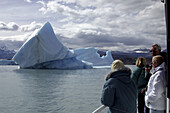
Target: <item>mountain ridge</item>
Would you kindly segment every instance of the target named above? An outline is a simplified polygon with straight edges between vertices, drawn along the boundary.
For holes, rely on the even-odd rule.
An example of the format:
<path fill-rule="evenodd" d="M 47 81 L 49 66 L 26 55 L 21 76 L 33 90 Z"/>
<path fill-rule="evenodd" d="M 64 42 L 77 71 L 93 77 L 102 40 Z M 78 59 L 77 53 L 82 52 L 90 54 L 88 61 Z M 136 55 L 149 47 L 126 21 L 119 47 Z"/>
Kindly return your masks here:
<path fill-rule="evenodd" d="M 138 57 L 142 57 L 146 58 L 147 63 L 150 64 L 151 62 L 152 57 L 149 51 L 150 50 L 145 48 L 143 49 L 139 48 L 141 49 L 136 49 L 132 51 L 125 52 L 119 51 L 111 51 L 112 56 L 114 60 L 118 59 L 123 61 L 125 63 L 123 64 L 130 65 L 135 65 L 136 63 L 136 61 Z M 98 53 L 100 54 L 100 56 L 106 55 L 106 52 L 99 50 L 98 49 Z"/>
<path fill-rule="evenodd" d="M 14 50 L 10 50 L 5 46 L 1 46 L 0 49 L 0 59 L 12 59 L 13 55 L 14 56 L 16 52 Z"/>
<path fill-rule="evenodd" d="M 111 51 L 112 56 L 114 60 L 119 59 L 123 61 L 126 65 L 135 65 L 136 61 L 138 57 L 145 57 L 147 61 L 147 63 L 151 63 L 151 60 L 152 56 L 150 54 L 149 49 L 145 48 L 144 49 L 140 48 L 139 49 L 135 49 L 132 51 L 125 52 L 119 51 Z M 6 46 L 2 46 L 1 48 L 0 46 L 0 59 L 12 59 L 12 58 L 15 54 L 16 52 L 13 50 L 9 50 Z M 107 50 L 100 50 L 100 48 L 97 52 L 100 56 L 101 57 L 106 55 L 106 51 L 109 51 Z"/>

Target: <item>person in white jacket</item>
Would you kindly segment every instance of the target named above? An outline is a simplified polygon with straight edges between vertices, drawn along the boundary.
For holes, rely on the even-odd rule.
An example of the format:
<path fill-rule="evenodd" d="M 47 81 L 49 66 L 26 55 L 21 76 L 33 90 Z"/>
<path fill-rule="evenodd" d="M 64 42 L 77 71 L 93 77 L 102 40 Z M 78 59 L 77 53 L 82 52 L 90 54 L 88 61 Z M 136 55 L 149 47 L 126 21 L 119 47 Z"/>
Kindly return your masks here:
<path fill-rule="evenodd" d="M 147 90 L 145 96 L 145 103 L 148 108 L 150 108 L 150 113 L 164 113 L 164 112 L 166 108 L 166 88 L 165 71 L 165 64 L 162 56 L 158 55 L 152 58 L 152 65 L 153 69 L 154 69 L 152 74 L 149 80 Z"/>

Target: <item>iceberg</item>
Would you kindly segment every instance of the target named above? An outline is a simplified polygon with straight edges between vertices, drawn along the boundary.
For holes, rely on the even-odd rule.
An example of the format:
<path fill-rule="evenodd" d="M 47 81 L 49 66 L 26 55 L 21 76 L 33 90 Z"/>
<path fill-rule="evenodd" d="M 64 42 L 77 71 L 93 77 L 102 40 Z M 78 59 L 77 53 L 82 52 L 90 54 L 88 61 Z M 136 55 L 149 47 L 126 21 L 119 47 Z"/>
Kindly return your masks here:
<path fill-rule="evenodd" d="M 113 60 L 110 50 L 106 52 L 106 56 L 100 57 L 98 53 L 97 52 L 98 50 L 94 48 L 75 49 L 71 50 L 69 49 L 60 42 L 57 38 L 50 23 L 48 21 L 40 30 L 36 30 L 27 40 L 21 47 L 17 53 L 16 53 L 12 59 L 14 61 L 22 68 L 27 69 L 25 68 L 32 69 L 87 69 L 92 68 L 95 66 L 109 66 L 112 64 Z"/>
<path fill-rule="evenodd" d="M 14 61 L 20 66 L 20 68 L 39 69 L 83 69 L 92 68 L 92 65 L 77 59 L 75 54 L 66 47 L 59 41 L 54 33 L 53 29 L 50 23 L 48 21 L 40 30 L 36 30 L 27 41 L 23 44 L 19 50 L 14 56 L 12 59 Z"/>
<path fill-rule="evenodd" d="M 91 48 L 84 48 L 71 50 L 78 56 L 76 57 L 78 60 L 82 60 L 83 61 L 92 63 L 93 66 L 110 66 L 114 60 L 113 59 L 111 53 L 111 51 L 107 51 L 106 54 L 106 56 L 104 56 L 100 57 L 100 56 L 97 52 L 98 50 L 94 48 L 90 47 Z"/>

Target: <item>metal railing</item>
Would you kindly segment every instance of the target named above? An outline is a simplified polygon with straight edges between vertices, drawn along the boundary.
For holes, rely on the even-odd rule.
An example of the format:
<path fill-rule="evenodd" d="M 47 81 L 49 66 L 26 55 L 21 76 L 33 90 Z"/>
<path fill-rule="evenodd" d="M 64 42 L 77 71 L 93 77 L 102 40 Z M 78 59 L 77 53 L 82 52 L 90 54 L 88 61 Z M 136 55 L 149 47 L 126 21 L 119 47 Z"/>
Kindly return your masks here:
<path fill-rule="evenodd" d="M 93 113 L 99 113 L 107 107 L 103 105 L 101 105 L 101 106 L 97 108 L 97 109 L 92 112 Z"/>

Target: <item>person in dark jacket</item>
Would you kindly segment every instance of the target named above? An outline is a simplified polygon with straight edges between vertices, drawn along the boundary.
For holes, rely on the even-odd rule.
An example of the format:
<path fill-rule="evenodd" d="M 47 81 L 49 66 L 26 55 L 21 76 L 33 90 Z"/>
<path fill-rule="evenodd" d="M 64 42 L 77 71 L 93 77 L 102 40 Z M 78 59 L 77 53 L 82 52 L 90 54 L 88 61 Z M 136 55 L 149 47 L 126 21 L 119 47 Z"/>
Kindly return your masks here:
<path fill-rule="evenodd" d="M 130 68 L 124 66 L 124 63 L 120 60 L 115 60 L 112 64 L 111 68 L 111 72 L 107 75 L 105 84 L 104 85 L 102 92 L 101 103 L 104 105 L 109 107 L 108 113 L 137 113 L 137 107 L 136 103 L 137 97 L 137 89 L 135 84 L 131 78 L 130 79 L 131 72 Z"/>
<path fill-rule="evenodd" d="M 136 61 L 136 67 L 133 71 L 131 76 L 132 80 L 134 80 L 135 83 L 138 91 L 138 113 L 144 113 L 144 108 L 146 109 L 147 109 L 147 113 L 149 113 L 149 110 L 147 108 L 145 108 L 145 103 L 144 99 L 145 93 L 143 90 L 145 88 L 146 88 L 148 82 L 150 77 L 150 74 L 145 71 L 146 61 L 147 60 L 143 57 L 138 57 L 138 59 Z"/>

